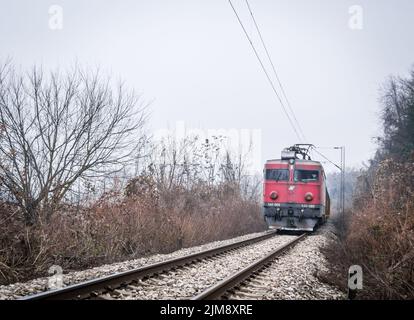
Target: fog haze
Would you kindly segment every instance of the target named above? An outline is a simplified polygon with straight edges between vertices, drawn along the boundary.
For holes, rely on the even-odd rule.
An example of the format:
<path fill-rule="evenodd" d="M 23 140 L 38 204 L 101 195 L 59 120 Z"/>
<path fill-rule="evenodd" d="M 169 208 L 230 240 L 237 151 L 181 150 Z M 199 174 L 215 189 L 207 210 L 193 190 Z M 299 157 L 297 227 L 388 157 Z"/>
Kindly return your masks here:
<path fill-rule="evenodd" d="M 173 127 L 182 120 L 188 128 L 217 129 L 259 129 L 261 133 L 261 161 L 279 156 L 281 149 L 298 141 L 266 79 L 243 32 L 227 0 L 127 1 L 72 1 L 0 1 L 0 59 L 4 61 L 8 57 L 23 68 L 41 63 L 45 69 L 64 68 L 74 63 L 100 68 L 124 80 L 127 86 L 142 94 L 145 101 L 151 101 L 151 117 L 149 125 L 152 131 Z M 308 141 L 322 147 L 346 145 L 348 165 L 357 166 L 371 157 L 376 147 L 372 138 L 379 134 L 379 107 L 380 87 L 389 75 L 405 75 L 413 63 L 414 2 L 409 0 L 390 1 L 380 0 L 351 1 L 303 0 L 277 1 L 251 0 L 250 3 L 287 94 Z M 244 1 L 233 1 L 247 30 L 251 35 L 255 46 L 260 47 L 260 42 Z M 355 30 L 349 27 L 349 7 L 359 5 L 363 10 L 363 28 Z M 62 29 L 54 30 L 49 27 L 50 16 L 49 10 L 52 5 L 61 6 L 63 15 Z M 321 150 L 335 161 L 340 159 L 337 151 Z M 259 49 L 265 61 L 264 51 Z"/>

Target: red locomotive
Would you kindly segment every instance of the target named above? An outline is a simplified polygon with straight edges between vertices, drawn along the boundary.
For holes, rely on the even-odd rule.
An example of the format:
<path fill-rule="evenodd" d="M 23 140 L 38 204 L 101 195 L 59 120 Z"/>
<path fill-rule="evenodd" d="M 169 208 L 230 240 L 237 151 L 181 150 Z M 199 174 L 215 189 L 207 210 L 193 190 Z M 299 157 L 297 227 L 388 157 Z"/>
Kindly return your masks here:
<path fill-rule="evenodd" d="M 264 202 L 264 217 L 269 226 L 281 230 L 308 231 L 313 231 L 316 226 L 324 223 L 329 216 L 330 212 L 330 200 L 326 185 L 326 179 L 323 167 L 320 162 L 312 161 L 309 155 L 309 151 L 312 145 L 298 145 L 298 144 L 283 150 L 281 159 L 275 160 L 270 160 L 266 162 L 264 172 L 264 186 L 263 190 Z"/>

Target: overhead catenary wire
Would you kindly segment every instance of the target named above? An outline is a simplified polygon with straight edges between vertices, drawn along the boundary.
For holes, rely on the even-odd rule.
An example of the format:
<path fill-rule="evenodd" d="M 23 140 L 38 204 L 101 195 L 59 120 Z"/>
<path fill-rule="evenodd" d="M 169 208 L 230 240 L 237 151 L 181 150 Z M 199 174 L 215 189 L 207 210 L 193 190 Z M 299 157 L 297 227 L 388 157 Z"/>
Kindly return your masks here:
<path fill-rule="evenodd" d="M 296 135 L 299 140 L 302 141 L 302 138 L 301 138 L 299 133 L 288 112 L 280 96 L 276 89 L 274 84 L 257 51 L 252 41 L 241 20 L 236 10 L 231 1 L 232 0 L 228 0 L 229 3 L 239 23 L 243 30 L 245 35 L 251 46 L 255 54 L 255 55 L 259 62 L 263 71 L 265 74 L 268 81 L 271 86 L 273 91 L 278 99 L 286 116 Z"/>
<path fill-rule="evenodd" d="M 338 165 L 332 161 L 327 157 L 316 149 L 318 147 L 313 147 L 313 151 L 314 151 L 318 154 L 323 158 L 336 167 L 340 170 L 342 171 L 342 168 Z"/>
<path fill-rule="evenodd" d="M 249 11 L 262 44 L 270 64 L 281 91 L 286 101 L 290 111 L 302 137 L 305 142 L 307 141 L 306 137 L 297 118 L 285 91 L 284 87 L 276 70 L 275 66 L 268 50 L 261 32 L 258 24 L 254 16 L 253 11 L 248 1 L 249 0 L 245 0 L 247 7 Z"/>

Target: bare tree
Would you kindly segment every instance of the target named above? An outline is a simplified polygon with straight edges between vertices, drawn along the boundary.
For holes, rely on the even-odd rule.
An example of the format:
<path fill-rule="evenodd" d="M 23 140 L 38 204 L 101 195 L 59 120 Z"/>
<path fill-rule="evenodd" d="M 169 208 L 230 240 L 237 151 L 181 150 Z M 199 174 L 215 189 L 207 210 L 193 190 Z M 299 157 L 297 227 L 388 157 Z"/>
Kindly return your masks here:
<path fill-rule="evenodd" d="M 122 84 L 113 89 L 110 79 L 101 77 L 99 71 L 85 72 L 78 67 L 63 75 L 58 72 L 46 73 L 35 67 L 28 73 L 18 74 L 10 63 L 6 63 L 0 69 L 0 182 L 13 197 L 22 210 L 26 222 L 30 224 L 36 222 L 42 212 L 47 218 L 50 216 L 77 180 L 81 178 L 98 177 L 105 173 L 119 171 L 134 152 L 134 147 L 140 139 L 146 118 L 145 108 L 133 92 L 125 92 Z"/>
<path fill-rule="evenodd" d="M 408 78 L 395 77 L 391 77 L 383 88 L 384 93 L 382 99 L 383 106 L 382 111 L 383 131 L 383 136 L 379 138 L 381 148 L 377 153 L 376 160 L 381 160 L 387 156 L 391 156 L 401 160 L 407 159 L 414 150 L 414 69 L 412 69 Z"/>

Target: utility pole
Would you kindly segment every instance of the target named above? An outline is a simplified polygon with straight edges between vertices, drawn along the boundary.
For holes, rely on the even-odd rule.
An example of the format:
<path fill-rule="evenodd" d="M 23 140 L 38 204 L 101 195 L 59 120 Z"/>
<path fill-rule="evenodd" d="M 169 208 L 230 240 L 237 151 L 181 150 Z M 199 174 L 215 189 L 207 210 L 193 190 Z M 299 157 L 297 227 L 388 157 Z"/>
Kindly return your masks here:
<path fill-rule="evenodd" d="M 332 149 L 341 150 L 341 164 L 339 165 L 335 163 L 329 159 L 321 153 L 314 148 L 314 149 L 318 154 L 324 158 L 330 163 L 340 170 L 341 174 L 340 179 L 340 193 L 338 201 L 338 206 L 340 214 L 342 219 L 344 219 L 345 205 L 345 175 L 346 171 L 345 156 L 345 146 L 342 146 L 338 147 L 334 147 Z M 327 147 L 329 148 L 326 149 L 331 149 L 332 147 Z"/>
<path fill-rule="evenodd" d="M 342 166 L 343 164 L 342 171 L 342 177 L 343 175 L 342 181 L 343 185 L 342 186 L 342 211 L 343 219 L 345 216 L 345 196 L 346 188 L 345 181 L 346 177 L 345 175 L 346 171 L 345 164 L 345 146 L 342 146 L 341 151 L 342 155 L 343 153 L 342 162 Z"/>
<path fill-rule="evenodd" d="M 343 219 L 344 219 L 345 209 L 345 170 L 346 172 L 345 165 L 345 146 L 340 146 L 342 147 L 334 147 L 334 149 L 340 149 L 341 151 L 341 164 L 340 168 L 341 172 L 340 187 L 340 210 L 342 218 Z"/>

